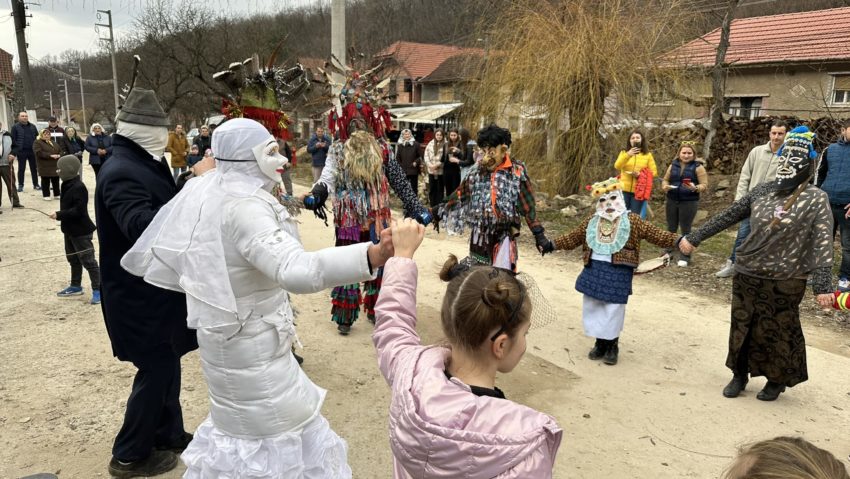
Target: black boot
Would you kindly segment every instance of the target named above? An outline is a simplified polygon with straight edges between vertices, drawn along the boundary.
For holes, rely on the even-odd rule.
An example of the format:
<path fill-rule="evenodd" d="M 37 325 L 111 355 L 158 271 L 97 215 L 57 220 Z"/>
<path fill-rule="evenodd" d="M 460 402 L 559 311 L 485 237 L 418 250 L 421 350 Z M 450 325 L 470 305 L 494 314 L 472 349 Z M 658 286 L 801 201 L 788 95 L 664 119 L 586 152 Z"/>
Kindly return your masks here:
<path fill-rule="evenodd" d="M 618 340 L 620 338 L 616 338 L 608 341 L 608 347 L 605 353 L 603 358 L 603 362 L 607 365 L 616 365 L 618 361 L 618 351 L 619 353 Z"/>
<path fill-rule="evenodd" d="M 757 399 L 764 401 L 773 401 L 777 399 L 781 393 L 786 390 L 786 386 L 780 383 L 774 382 L 769 380 L 764 387 L 757 395 Z"/>
<path fill-rule="evenodd" d="M 606 340 L 597 338 L 594 346 L 588 354 L 588 358 L 592 360 L 598 360 L 602 358 L 605 354 L 608 348 L 608 341 Z"/>
<path fill-rule="evenodd" d="M 108 471 L 111 477 L 119 479 L 127 479 L 137 477 L 146 477 L 160 475 L 173 469 L 177 466 L 178 460 L 178 456 L 169 451 L 163 451 L 155 450 L 146 459 L 128 463 L 122 463 L 113 457 L 110 462 L 108 467 Z"/>
<path fill-rule="evenodd" d="M 743 374 L 735 373 L 731 381 L 724 387 L 723 392 L 723 396 L 727 398 L 733 398 L 738 397 L 740 393 L 744 390 L 748 382 L 748 378 L 747 374 Z"/>

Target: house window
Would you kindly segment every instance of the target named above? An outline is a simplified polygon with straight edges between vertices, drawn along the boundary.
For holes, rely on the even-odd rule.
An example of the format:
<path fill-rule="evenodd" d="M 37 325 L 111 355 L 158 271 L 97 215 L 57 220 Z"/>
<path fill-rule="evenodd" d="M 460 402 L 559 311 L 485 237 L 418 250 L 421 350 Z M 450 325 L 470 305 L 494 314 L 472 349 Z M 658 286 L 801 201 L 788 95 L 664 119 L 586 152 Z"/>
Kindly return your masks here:
<path fill-rule="evenodd" d="M 413 86 L 412 79 L 404 79 L 403 90 L 404 92 L 408 92 L 408 93 L 413 91 Z"/>
<path fill-rule="evenodd" d="M 850 104 L 850 75 L 834 75 L 833 92 L 833 104 Z"/>
<path fill-rule="evenodd" d="M 733 116 L 751 119 L 761 116 L 762 101 L 762 97 L 727 97 L 725 100 L 725 112 Z"/>

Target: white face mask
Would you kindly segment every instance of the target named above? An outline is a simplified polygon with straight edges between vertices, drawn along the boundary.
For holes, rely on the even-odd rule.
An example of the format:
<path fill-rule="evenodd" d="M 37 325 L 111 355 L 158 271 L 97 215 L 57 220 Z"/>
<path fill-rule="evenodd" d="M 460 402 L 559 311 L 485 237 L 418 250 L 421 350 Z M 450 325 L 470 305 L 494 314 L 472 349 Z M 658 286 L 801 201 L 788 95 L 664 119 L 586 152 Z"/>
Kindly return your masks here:
<path fill-rule="evenodd" d="M 288 163 L 288 159 L 279 153 L 279 147 L 277 143 L 274 139 L 270 138 L 267 143 L 262 143 L 251 149 L 262 173 L 275 182 L 280 182 L 284 166 Z"/>
<path fill-rule="evenodd" d="M 626 208 L 624 198 L 621 190 L 615 190 L 602 194 L 597 200 L 597 215 L 607 220 L 612 221 L 626 212 Z"/>

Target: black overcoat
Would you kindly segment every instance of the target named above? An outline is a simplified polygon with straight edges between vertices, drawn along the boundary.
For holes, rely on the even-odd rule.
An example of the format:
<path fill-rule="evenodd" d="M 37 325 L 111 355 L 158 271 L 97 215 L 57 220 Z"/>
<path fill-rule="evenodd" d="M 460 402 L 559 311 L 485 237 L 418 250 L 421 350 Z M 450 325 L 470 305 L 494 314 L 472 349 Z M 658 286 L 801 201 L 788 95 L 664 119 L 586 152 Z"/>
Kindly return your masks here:
<path fill-rule="evenodd" d="M 176 194 L 176 186 L 168 166 L 152 158 L 150 154 L 130 139 L 116 134 L 113 138 L 111 161 L 104 162 L 98 176 L 95 197 L 95 209 L 100 251 L 100 267 L 102 278 L 102 308 L 114 355 L 120 359 L 137 363 L 146 360 L 169 346 L 178 356 L 197 348 L 195 332 L 186 327 L 187 312 L 185 295 L 153 286 L 124 270 L 119 263 L 121 259 L 148 226 L 160 208 Z"/>

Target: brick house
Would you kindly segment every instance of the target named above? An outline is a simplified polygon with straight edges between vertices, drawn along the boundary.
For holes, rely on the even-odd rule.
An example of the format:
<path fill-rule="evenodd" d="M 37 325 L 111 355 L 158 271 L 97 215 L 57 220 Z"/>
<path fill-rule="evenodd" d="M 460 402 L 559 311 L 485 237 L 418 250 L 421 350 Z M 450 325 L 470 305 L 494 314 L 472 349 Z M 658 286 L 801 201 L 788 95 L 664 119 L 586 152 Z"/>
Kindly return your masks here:
<path fill-rule="evenodd" d="M 15 77 L 12 63 L 13 55 L 5 50 L 0 49 L 0 120 L 6 129 L 10 128 L 13 115 L 10 102 L 14 92 Z"/>
<path fill-rule="evenodd" d="M 841 118 L 850 115 L 850 7 L 737 19 L 732 22 L 729 47 L 725 59 L 729 66 L 725 94 L 725 111 L 728 115 L 747 117 L 788 115 L 803 118 L 831 116 Z M 720 32 L 718 28 L 667 53 L 665 59 L 684 67 L 684 78 L 676 85 L 645 85 L 642 91 L 642 102 L 649 118 L 667 120 L 707 117 L 711 95 L 711 80 L 708 71 L 714 63 Z M 690 104 L 670 94 L 670 88 L 691 99 Z"/>

